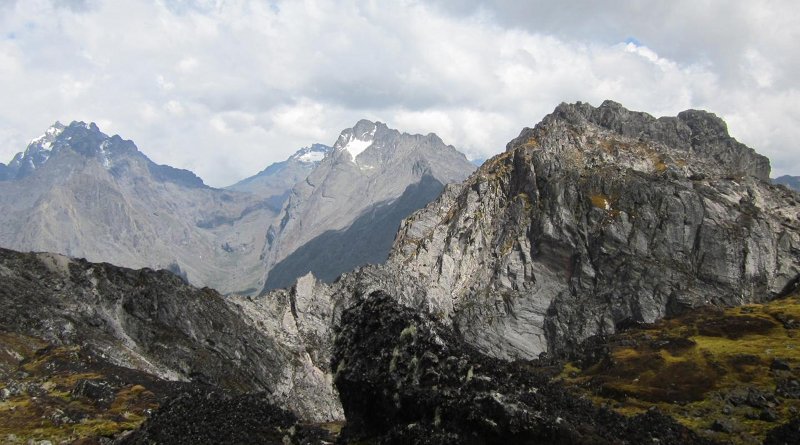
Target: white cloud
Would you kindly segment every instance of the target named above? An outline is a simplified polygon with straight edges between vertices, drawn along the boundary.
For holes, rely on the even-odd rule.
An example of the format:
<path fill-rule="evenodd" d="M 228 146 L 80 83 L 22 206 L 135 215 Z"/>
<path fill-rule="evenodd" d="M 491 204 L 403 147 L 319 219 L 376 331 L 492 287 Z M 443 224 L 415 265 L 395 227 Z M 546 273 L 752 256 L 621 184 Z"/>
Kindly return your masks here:
<path fill-rule="evenodd" d="M 798 99 L 800 58 L 795 47 L 800 31 L 799 8 L 788 2 L 668 2 L 643 8 L 633 0 L 616 9 L 587 0 L 555 8 L 551 2 L 392 2 L 314 0 L 273 2 L 235 1 L 72 2 L 65 8 L 46 0 L 28 0 L 0 5 L 0 160 L 7 160 L 55 120 L 113 122 L 112 130 L 133 141 L 155 161 L 193 170 L 212 185 L 225 185 L 252 174 L 311 142 L 333 143 L 341 130 L 362 118 L 380 120 L 405 132 L 435 133 L 475 158 L 497 153 L 525 126 L 532 126 L 560 102 L 581 100 L 596 104 L 607 98 L 656 115 L 673 114 L 687 108 L 706 108 L 728 120 L 732 134 L 775 160 L 775 173 L 800 173 L 800 151 L 795 148 L 800 120 L 795 105 Z"/>

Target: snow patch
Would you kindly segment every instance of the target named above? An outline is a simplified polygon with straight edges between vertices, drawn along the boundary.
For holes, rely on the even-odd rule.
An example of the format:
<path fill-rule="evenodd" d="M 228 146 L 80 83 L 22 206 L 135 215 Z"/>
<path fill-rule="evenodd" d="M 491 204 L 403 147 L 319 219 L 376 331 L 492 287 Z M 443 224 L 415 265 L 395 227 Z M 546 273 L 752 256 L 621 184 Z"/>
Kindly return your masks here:
<path fill-rule="evenodd" d="M 366 149 L 373 144 L 373 140 L 362 140 L 355 138 L 353 138 L 342 148 L 350 153 L 353 160 L 361 153 Z"/>
<path fill-rule="evenodd" d="M 101 143 L 99 147 L 100 149 L 101 161 L 104 167 L 106 168 L 110 168 L 111 164 L 111 162 L 108 156 L 108 152 L 107 149 L 108 145 L 108 141 L 106 140 Z"/>
<path fill-rule="evenodd" d="M 56 126 L 53 126 L 49 127 L 45 134 L 54 138 L 61 134 L 63 131 L 63 127 Z"/>
<path fill-rule="evenodd" d="M 321 161 L 325 156 L 325 152 L 315 151 L 309 151 L 299 156 L 296 158 L 302 162 L 317 162 Z"/>
<path fill-rule="evenodd" d="M 43 134 L 38 137 L 31 140 L 30 139 L 29 145 L 34 145 L 39 143 L 45 140 L 47 136 L 46 134 Z"/>
<path fill-rule="evenodd" d="M 63 132 L 64 128 L 60 126 L 57 122 L 56 125 L 49 127 L 46 132 L 38 137 L 31 140 L 29 145 L 34 145 L 41 144 L 43 149 L 49 149 L 51 146 L 53 141 Z"/>

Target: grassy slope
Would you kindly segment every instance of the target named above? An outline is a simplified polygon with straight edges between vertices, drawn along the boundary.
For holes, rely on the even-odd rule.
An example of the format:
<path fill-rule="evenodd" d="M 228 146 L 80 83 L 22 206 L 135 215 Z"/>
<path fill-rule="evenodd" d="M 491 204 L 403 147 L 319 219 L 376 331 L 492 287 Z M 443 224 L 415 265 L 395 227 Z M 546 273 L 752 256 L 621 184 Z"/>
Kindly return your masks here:
<path fill-rule="evenodd" d="M 634 328 L 610 337 L 595 363 L 567 364 L 562 374 L 563 380 L 593 398 L 596 402 L 605 404 L 624 414 L 637 414 L 654 406 L 703 435 L 727 443 L 761 443 L 768 430 L 795 417 L 800 410 L 800 295 L 796 294 L 770 303 L 725 309 L 704 309 L 673 319 Z"/>
<path fill-rule="evenodd" d="M 177 384 L 162 381 L 148 374 L 112 365 L 77 346 L 53 346 L 39 339 L 8 332 L 0 332 L 0 443 L 25 443 L 29 440 L 49 440 L 54 443 L 73 442 L 87 444 L 96 443 L 99 437 L 112 437 L 123 431 L 134 429 L 145 420 L 147 413 L 156 408 Z"/>

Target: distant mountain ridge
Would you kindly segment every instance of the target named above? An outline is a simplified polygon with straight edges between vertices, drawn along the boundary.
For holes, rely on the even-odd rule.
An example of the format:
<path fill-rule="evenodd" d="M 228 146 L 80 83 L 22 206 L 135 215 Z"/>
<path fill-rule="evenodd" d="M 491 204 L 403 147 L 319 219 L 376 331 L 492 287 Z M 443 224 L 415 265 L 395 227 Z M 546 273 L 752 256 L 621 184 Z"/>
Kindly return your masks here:
<path fill-rule="evenodd" d="M 269 198 L 282 205 L 292 187 L 298 182 L 304 180 L 313 169 L 332 151 L 332 147 L 318 143 L 300 149 L 284 161 L 274 163 L 255 175 L 242 180 L 225 188 L 229 190 L 241 191 L 253 193 Z"/>
<path fill-rule="evenodd" d="M 772 180 L 773 183 L 778 184 L 785 185 L 790 188 L 796 191 L 800 192 L 800 176 L 795 176 L 785 175 L 780 177 L 779 177 Z"/>
<path fill-rule="evenodd" d="M 120 159 L 125 155 L 140 153 L 132 141 L 124 140 L 117 135 L 111 137 L 101 132 L 95 123 L 87 123 L 80 121 L 74 121 L 66 126 L 57 121 L 40 136 L 32 140 L 24 152 L 18 153 L 6 167 L 6 174 L 4 180 L 20 180 L 26 178 L 45 165 L 49 159 L 58 155 L 63 149 L 70 149 L 88 158 L 94 158 L 98 160 L 107 168 L 120 167 L 115 164 L 116 159 Z M 191 187 L 207 187 L 200 178 L 190 171 L 157 164 L 142 155 L 146 161 L 147 168 L 156 179 L 162 182 L 172 182 Z"/>
<path fill-rule="evenodd" d="M 132 267 L 167 268 L 200 286 L 213 286 L 225 293 L 261 287 L 264 273 L 258 265 L 261 247 L 265 241 L 263 226 L 274 217 L 278 208 L 254 195 L 208 187 L 192 172 L 154 163 L 137 149 L 132 141 L 104 134 L 94 123 L 73 122 L 67 126 L 56 123 L 41 136 L 32 140 L 25 151 L 15 156 L 5 170 L 6 179 L 0 182 L 0 245 L 22 251 L 47 251 Z"/>
<path fill-rule="evenodd" d="M 0 165 L 0 204 L 5 212 L 0 217 L 0 246 L 23 251 L 46 251 L 136 268 L 167 268 L 195 285 L 212 287 L 224 293 L 254 294 L 265 288 L 290 286 L 299 277 L 311 271 L 327 281 L 359 265 L 384 262 L 400 221 L 438 196 L 444 184 L 463 180 L 474 168 L 463 155 L 434 135 L 410 135 L 389 129 L 384 124 L 362 121 L 343 131 L 334 147 L 318 143 L 299 150 L 286 160 L 272 164 L 254 176 L 220 190 L 208 186 L 191 171 L 156 164 L 139 151 L 134 142 L 102 133 L 95 123 L 73 122 L 66 126 L 58 122 L 36 138 L 7 165 Z"/>

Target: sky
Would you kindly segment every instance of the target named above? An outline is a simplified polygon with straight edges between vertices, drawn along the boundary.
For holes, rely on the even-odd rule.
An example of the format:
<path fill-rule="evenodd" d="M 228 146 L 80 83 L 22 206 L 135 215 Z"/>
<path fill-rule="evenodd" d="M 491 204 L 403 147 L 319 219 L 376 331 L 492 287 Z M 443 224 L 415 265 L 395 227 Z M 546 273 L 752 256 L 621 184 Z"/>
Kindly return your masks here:
<path fill-rule="evenodd" d="M 57 120 L 96 122 L 103 132 L 130 139 L 155 162 L 190 169 L 212 186 L 225 186 L 247 177 L 315 142 L 332 145 L 341 131 L 363 118 L 380 121 L 407 133 L 436 133 L 471 158 L 486 158 L 503 151 L 506 143 L 527 126 L 532 127 L 561 102 L 583 101 L 597 106 L 607 98 L 655 116 L 672 115 L 689 108 L 708 109 L 727 121 L 731 135 L 772 159 L 773 176 L 800 173 L 800 2 L 788 1 L 530 1 L 294 0 L 290 1 L 204 0 L 0 0 L 0 162 L 6 162 Z"/>

